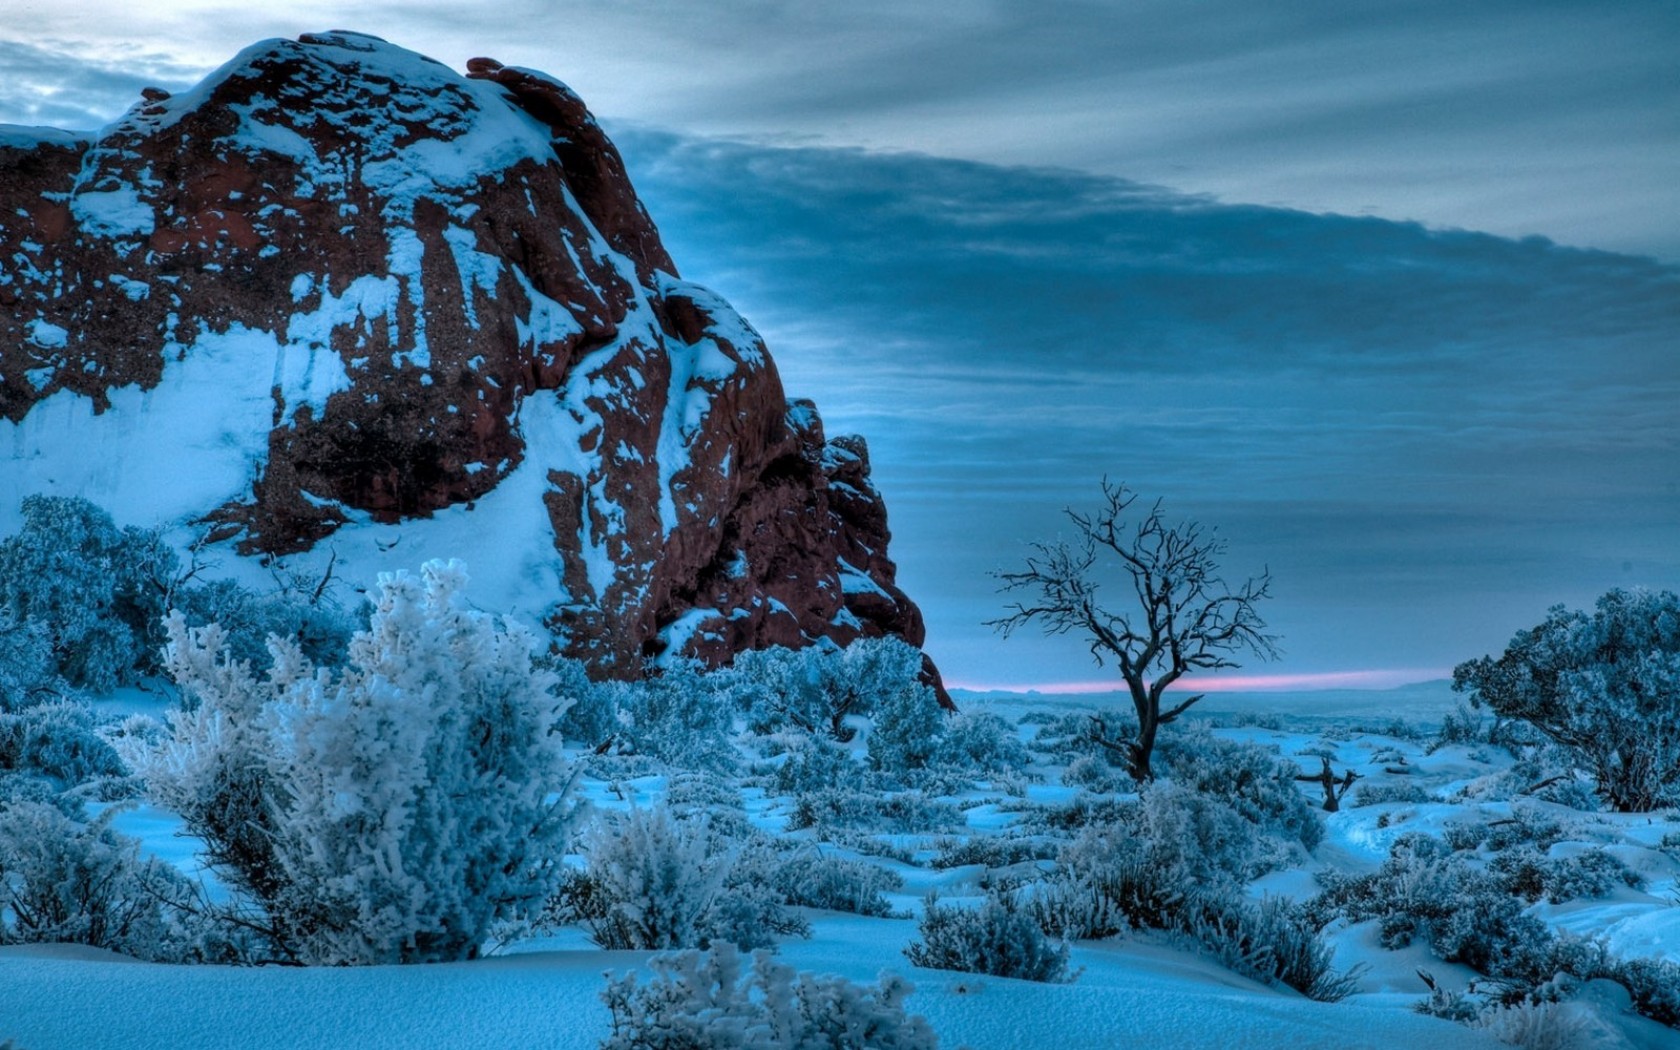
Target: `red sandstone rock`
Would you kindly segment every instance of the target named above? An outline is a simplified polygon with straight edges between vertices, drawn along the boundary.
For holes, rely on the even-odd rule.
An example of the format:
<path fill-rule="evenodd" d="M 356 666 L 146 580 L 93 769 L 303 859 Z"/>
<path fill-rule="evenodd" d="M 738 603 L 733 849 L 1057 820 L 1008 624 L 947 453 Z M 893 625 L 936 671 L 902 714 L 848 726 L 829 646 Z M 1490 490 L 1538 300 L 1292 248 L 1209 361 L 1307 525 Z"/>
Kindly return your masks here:
<path fill-rule="evenodd" d="M 303 551 L 357 522 L 398 523 L 484 498 L 529 461 L 548 479 L 541 498 L 562 565 L 546 619 L 569 651 L 611 674 L 638 674 L 646 659 L 685 654 L 719 665 L 743 649 L 892 634 L 922 643 L 921 613 L 896 585 L 886 517 L 861 438 L 826 438 L 813 404 L 787 401 L 763 341 L 720 297 L 680 279 L 614 148 L 574 92 L 543 74 L 474 58 L 466 77 L 369 36 L 337 32 L 255 44 L 196 89 L 173 96 L 155 89 L 95 141 L 54 133 L 0 136 L 0 416 L 15 423 L 62 390 L 106 408 L 117 387 L 151 388 L 231 333 L 261 336 L 249 369 L 274 369 L 270 429 L 246 493 L 200 511 L 218 541 L 254 556 Z M 533 412 L 561 421 L 568 440 L 526 433 Z M 307 382 L 288 370 L 307 359 Z"/>

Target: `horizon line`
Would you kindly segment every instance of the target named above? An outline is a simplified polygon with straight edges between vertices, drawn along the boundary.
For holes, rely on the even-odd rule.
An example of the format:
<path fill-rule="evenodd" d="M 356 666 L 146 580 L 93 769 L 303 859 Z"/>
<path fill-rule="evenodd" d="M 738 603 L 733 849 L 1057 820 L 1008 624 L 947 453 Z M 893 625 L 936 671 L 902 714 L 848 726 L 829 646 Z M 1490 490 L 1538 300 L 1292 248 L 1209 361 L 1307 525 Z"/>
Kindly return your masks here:
<path fill-rule="evenodd" d="M 1353 689 L 1381 690 L 1451 678 L 1451 670 L 1442 668 L 1386 668 L 1351 671 L 1223 676 L 1185 676 L 1169 687 L 1168 693 L 1197 692 L 1207 693 L 1276 691 L 1290 689 L 1306 690 Z M 1125 682 L 1117 678 L 1100 681 L 993 683 L 947 682 L 948 687 L 973 692 L 1007 692 L 1073 695 L 1125 691 Z"/>

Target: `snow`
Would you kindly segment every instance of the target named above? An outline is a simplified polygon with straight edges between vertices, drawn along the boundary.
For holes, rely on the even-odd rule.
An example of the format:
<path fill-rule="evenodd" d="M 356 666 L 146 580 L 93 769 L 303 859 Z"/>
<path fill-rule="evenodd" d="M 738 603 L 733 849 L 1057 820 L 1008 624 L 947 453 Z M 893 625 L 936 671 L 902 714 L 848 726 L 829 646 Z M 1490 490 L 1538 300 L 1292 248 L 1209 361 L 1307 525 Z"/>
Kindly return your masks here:
<path fill-rule="evenodd" d="M 70 200 L 71 213 L 85 233 L 95 236 L 110 238 L 147 236 L 154 231 L 154 215 L 151 206 L 144 202 L 133 186 L 122 186 L 115 189 L 100 191 L 73 191 Z"/>
<path fill-rule="evenodd" d="M 422 1045 L 594 1047 L 607 1032 L 608 1013 L 598 999 L 603 972 L 645 967 L 649 953 L 597 951 L 574 929 L 563 929 L 475 963 L 333 969 L 174 967 L 138 963 L 89 949 L 43 946 L 0 947 L 0 983 L 7 1005 L 0 1032 L 29 1050 L 227 1047 L 254 1050 L 350 1045 L 371 1050 Z M 1193 948 L 1162 934 L 1138 933 L 1073 946 L 1074 983 L 1057 985 L 911 967 L 901 952 L 916 935 L 915 921 L 806 910 L 814 936 L 781 940 L 778 957 L 796 968 L 869 982 L 889 968 L 917 986 L 906 1006 L 926 1018 L 945 1046 L 983 1050 L 1049 1046 L 1062 1050 L 1139 1045 L 1193 1048 L 1489 1048 L 1501 1045 L 1488 1034 L 1414 1012 L 1424 969 L 1446 988 L 1467 988 L 1478 974 L 1435 958 L 1420 942 L 1396 951 L 1381 946 L 1375 921 L 1326 929 L 1339 969 L 1364 966 L 1355 994 L 1341 1003 L 1321 1003 L 1236 975 Z M 1603 937 L 1613 954 L 1680 958 L 1680 910 L 1666 906 L 1680 863 L 1654 847 L 1675 828 L 1672 820 L 1574 811 L 1533 800 L 1449 798 L 1445 785 L 1492 776 L 1511 761 L 1490 749 L 1453 745 L 1431 751 L 1426 740 L 1290 713 L 1291 704 L 1312 713 L 1316 700 L 1274 697 L 1268 725 L 1215 726 L 1216 736 L 1271 745 L 1308 768 L 1318 761 L 1299 752 L 1326 747 L 1378 786 L 1410 777 L 1431 801 L 1347 807 L 1327 819 L 1327 836 L 1309 865 L 1272 873 L 1249 887 L 1250 894 L 1311 895 L 1311 872 L 1328 867 L 1359 871 L 1380 862 L 1396 829 L 1438 831 L 1449 822 L 1502 819 L 1518 808 L 1541 807 L 1541 817 L 1569 817 L 1570 837 L 1552 852 L 1609 847 L 1653 878 L 1646 892 L 1620 889 L 1606 898 L 1532 907 L 1531 912 L 1560 930 Z M 820 849 L 899 873 L 906 885 L 888 899 L 901 912 L 912 913 L 929 890 L 956 901 L 977 899 L 991 873 L 979 863 L 940 869 L 925 864 L 940 836 L 896 833 L 868 836 L 912 851 L 915 865 L 828 844 Z M 175 816 L 150 805 L 120 813 L 115 827 L 144 841 L 147 852 L 195 872 L 201 861 Z M 671 779 L 658 773 L 607 780 L 585 776 L 575 794 L 590 807 L 616 811 L 663 799 Z M 1598 1001 L 1606 992 L 1591 990 L 1570 1009 L 1590 1012 L 1608 1026 L 1605 1047 L 1680 1046 L 1674 1033 Z M 973 791 L 959 797 L 970 834 L 1006 834 L 1020 816 L 994 792 Z M 740 791 L 747 818 L 762 830 L 785 835 L 788 799 L 755 786 Z M 1068 713 L 1066 698 L 1017 696 L 965 703 L 971 711 Z M 1051 771 L 1045 782 L 1026 784 L 1021 803 L 1059 806 L 1078 796 Z M 558 399 L 532 401 L 527 426 L 576 425 Z M 157 709 L 159 697 L 130 690 L 101 703 L 113 714 Z M 716 611 L 699 609 L 680 626 L 698 630 Z M 537 484 L 516 469 L 510 484 Z"/>
<path fill-rule="evenodd" d="M 93 402 L 63 389 L 38 404 L 19 422 L 0 420 L 0 467 L 13 493 L 41 493 L 85 497 L 105 508 L 122 524 L 176 524 L 195 518 L 229 500 L 243 496 L 265 457 L 273 412 L 271 364 L 280 350 L 272 334 L 235 325 L 224 333 L 203 334 L 192 347 L 176 347 L 167 354 L 161 382 L 149 392 L 132 385 L 109 390 L 110 410 L 95 414 Z M 14 533 L 21 525 L 21 499 L 0 502 L 0 534 Z M 170 440 L 151 438 L 162 431 Z"/>

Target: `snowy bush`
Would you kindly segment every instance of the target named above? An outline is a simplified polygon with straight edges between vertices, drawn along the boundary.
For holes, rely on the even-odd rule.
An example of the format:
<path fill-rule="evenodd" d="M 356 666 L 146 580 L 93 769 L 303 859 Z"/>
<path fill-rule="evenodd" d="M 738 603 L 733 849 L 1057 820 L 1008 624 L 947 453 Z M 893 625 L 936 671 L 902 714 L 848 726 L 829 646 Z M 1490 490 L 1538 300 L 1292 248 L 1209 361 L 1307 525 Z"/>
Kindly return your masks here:
<path fill-rule="evenodd" d="M 216 580 L 202 585 L 177 588 L 172 607 L 181 613 L 190 628 L 215 623 L 224 631 L 224 643 L 235 660 L 246 662 L 259 669 L 267 666 L 270 659 L 267 640 L 275 635 L 295 645 L 312 664 L 319 666 L 342 665 L 351 638 L 358 627 L 354 618 L 340 608 L 326 588 L 327 580 L 318 580 L 315 587 L 297 586 L 283 576 L 278 590 L 262 595 L 229 580 Z"/>
<path fill-rule="evenodd" d="M 733 663 L 739 703 L 747 710 L 749 727 L 756 733 L 768 733 L 790 725 L 808 732 L 825 732 L 839 740 L 851 739 L 851 730 L 844 724 L 847 716 L 868 714 L 882 704 L 905 705 L 907 695 L 926 688 L 918 681 L 922 665 L 922 652 L 899 638 L 859 639 L 842 649 L 819 645 L 793 650 L 777 648 L 741 653 Z"/>
<path fill-rule="evenodd" d="M 160 620 L 177 573 L 178 561 L 156 532 L 117 527 L 107 513 L 82 498 L 33 495 L 22 501 L 23 524 L 18 534 L 0 542 L 0 608 L 16 622 L 36 621 L 46 628 L 59 673 L 74 685 L 103 693 L 153 667 Z"/>
<path fill-rule="evenodd" d="M 0 608 L 0 712 L 15 710 L 54 698 L 62 694 L 67 685 L 59 677 L 48 627 L 37 619 L 18 619 L 9 609 Z"/>
<path fill-rule="evenodd" d="M 49 803 L 16 801 L 0 808 L 0 891 L 6 902 L 0 909 L 0 943 L 67 942 L 109 949 L 149 960 L 176 962 L 211 958 L 225 959 L 232 950 L 192 915 L 166 903 L 192 896 L 182 876 L 161 862 L 140 859 L 138 842 L 118 834 L 109 826 L 117 810 L 108 810 L 92 821 L 83 824 Z"/>
<path fill-rule="evenodd" d="M 911 677 L 885 693 L 875 703 L 872 725 L 866 742 L 871 765 L 878 770 L 900 774 L 924 768 L 941 755 L 942 736 L 947 730 L 945 712 L 940 709 L 932 690 Z M 959 752 L 951 752 L 949 757 L 961 757 Z M 908 670 L 909 661 L 906 655 L 904 669 Z M 912 653 L 917 652 L 906 645 L 902 647 Z M 916 670 L 921 667 L 917 653 Z"/>
<path fill-rule="evenodd" d="M 930 862 L 931 868 L 942 869 L 977 864 L 992 868 L 1002 868 L 1026 862 L 1052 859 L 1057 855 L 1058 847 L 1053 843 L 1042 839 L 976 835 L 968 838 L 947 840 L 938 844 L 938 851 Z"/>
<path fill-rule="evenodd" d="M 662 669 L 658 675 L 617 688 L 617 739 L 626 750 L 658 759 L 676 768 L 730 772 L 738 761 L 731 740 L 733 714 L 722 675 L 705 673 L 697 664 L 678 661 Z"/>
<path fill-rule="evenodd" d="M 864 790 L 866 769 L 853 759 L 851 752 L 824 734 L 810 734 L 791 730 L 778 735 L 776 742 L 786 756 L 771 776 L 770 785 L 778 794 L 797 795 L 837 789 Z"/>
<path fill-rule="evenodd" d="M 964 814 L 955 804 L 912 791 L 889 794 L 842 789 L 826 789 L 799 795 L 788 819 L 788 829 L 817 828 L 821 833 L 833 829 L 853 829 L 882 833 L 930 833 L 958 831 L 967 825 Z"/>
<path fill-rule="evenodd" d="M 1323 837 L 1322 819 L 1306 801 L 1296 781 L 1298 768 L 1269 748 L 1254 744 L 1223 740 L 1204 730 L 1163 735 L 1157 745 L 1159 758 L 1172 782 L 1204 795 L 1216 797 L 1262 831 L 1300 842 L 1308 851 L 1316 847 Z"/>
<path fill-rule="evenodd" d="M 929 761 L 933 766 L 978 776 L 1015 774 L 1024 770 L 1030 762 L 1030 756 L 1014 728 L 996 715 L 984 712 L 963 712 L 947 717 L 943 716 L 943 732 L 937 736 L 935 747 Z"/>
<path fill-rule="evenodd" d="M 1471 703 L 1488 706 L 1503 718 L 1522 719 L 1556 743 L 1572 750 L 1592 772 L 1602 795 L 1619 812 L 1648 812 L 1680 799 L 1680 597 L 1673 592 L 1617 589 L 1602 596 L 1591 614 L 1555 606 L 1541 625 L 1519 632 L 1500 658 L 1484 657 L 1459 665 L 1454 672 L 1454 689 L 1470 692 Z"/>
<path fill-rule="evenodd" d="M 1496 978 L 1516 981 L 1530 988 L 1550 978 L 1558 969 L 1553 937 L 1541 921 L 1525 912 L 1524 904 L 1499 877 L 1486 872 L 1439 841 L 1422 835 L 1407 835 L 1395 842 L 1390 856 L 1377 872 L 1367 875 L 1321 877 L 1327 889 L 1307 907 L 1320 924 L 1339 914 L 1353 922 L 1377 918 L 1383 946 L 1397 948 L 1422 939 L 1445 961 L 1460 962 Z"/>
<path fill-rule="evenodd" d="M 569 820 L 560 796 L 566 785 L 551 678 L 532 667 L 530 635 L 469 608 L 462 593 L 467 577 L 459 563 L 430 562 L 417 578 L 401 573 L 381 575 L 370 627 L 354 637 L 342 672 L 315 668 L 289 640 L 271 640 L 272 665 L 261 678 L 227 653 L 219 626 L 189 629 L 179 615 L 170 618 L 166 667 L 197 705 L 170 714 L 171 737 L 160 747 L 136 746 L 133 759 L 158 801 L 182 815 L 229 882 L 252 895 L 263 907 L 277 951 L 311 964 L 361 964 L 455 959 L 476 956 L 493 924 L 518 923 L 551 893 Z"/>
<path fill-rule="evenodd" d="M 707 816 L 697 813 L 680 819 L 665 805 L 608 816 L 593 825 L 584 842 L 586 869 L 569 877 L 560 914 L 583 921 L 596 944 L 608 949 L 660 949 L 704 947 L 724 941 L 746 949 L 770 945 L 777 934 L 806 934 L 809 927 L 783 909 L 784 899 L 774 884 L 778 862 L 774 849 L 764 842 L 742 842 L 716 830 Z"/>
<path fill-rule="evenodd" d="M 874 988 L 831 976 L 815 976 L 775 962 L 766 951 L 754 952 L 750 971 L 743 974 L 739 952 L 724 943 L 707 952 L 689 951 L 655 956 L 649 963 L 656 977 L 640 986 L 634 973 L 611 979 L 602 996 L 612 1014 L 612 1031 L 600 1050 L 799 1050 L 937 1050 L 937 1039 L 921 1017 L 906 1014 L 903 1003 L 914 987 L 886 972 Z"/>
<path fill-rule="evenodd" d="M 1228 969 L 1271 984 L 1290 987 L 1317 1001 L 1338 1002 L 1357 989 L 1357 972 L 1337 972 L 1333 966 L 1333 950 L 1319 938 L 1317 929 L 1286 900 L 1275 897 L 1264 898 L 1257 906 L 1245 903 L 1233 895 L 1203 894 L 1192 898 L 1185 914 L 1184 931 Z"/>
<path fill-rule="evenodd" d="M 85 703 L 63 700 L 8 712 L 0 712 L 0 770 L 13 770 L 33 773 L 50 779 L 65 789 L 100 777 L 118 777 L 128 772 L 112 746 L 96 732 L 93 715 Z"/>
<path fill-rule="evenodd" d="M 904 951 L 912 964 L 919 967 L 977 973 L 1042 982 L 1060 983 L 1074 979 L 1067 974 L 1069 951 L 1067 943 L 1051 943 L 1031 913 L 1010 894 L 989 893 L 979 908 L 942 905 L 934 895 L 928 896 L 918 928 L 922 939 L 911 943 Z"/>
<path fill-rule="evenodd" d="M 1098 793 L 1112 793 L 1131 790 L 1136 782 L 1122 769 L 1115 766 L 1103 755 L 1085 754 L 1072 759 L 1064 770 L 1060 780 L 1064 785 L 1083 788 L 1088 791 Z"/>
<path fill-rule="evenodd" d="M 878 917 L 891 917 L 896 913 L 882 894 L 902 890 L 904 879 L 896 873 L 868 863 L 820 854 L 812 849 L 802 849 L 785 858 L 775 872 L 775 886 L 787 904 Z"/>
<path fill-rule="evenodd" d="M 556 694 L 572 701 L 559 719 L 558 730 L 567 742 L 593 749 L 609 745 L 620 728 L 619 711 L 621 700 L 627 687 L 623 682 L 595 682 L 590 679 L 585 666 L 581 661 L 545 654 L 538 658 L 538 665 L 556 677 Z"/>
<path fill-rule="evenodd" d="M 1280 842 L 1265 835 L 1226 801 L 1159 780 L 1145 788 L 1138 805 L 1130 811 L 1129 829 L 1144 845 L 1148 861 L 1193 884 L 1245 882 L 1278 866 L 1288 855 Z"/>
<path fill-rule="evenodd" d="M 1531 901 L 1543 898 L 1556 905 L 1575 899 L 1605 897 L 1619 885 L 1639 889 L 1645 881 L 1617 858 L 1602 850 L 1590 850 L 1569 856 L 1549 857 L 1533 847 L 1524 845 L 1498 854 L 1489 861 L 1488 870 L 1500 879 L 1511 893 Z"/>

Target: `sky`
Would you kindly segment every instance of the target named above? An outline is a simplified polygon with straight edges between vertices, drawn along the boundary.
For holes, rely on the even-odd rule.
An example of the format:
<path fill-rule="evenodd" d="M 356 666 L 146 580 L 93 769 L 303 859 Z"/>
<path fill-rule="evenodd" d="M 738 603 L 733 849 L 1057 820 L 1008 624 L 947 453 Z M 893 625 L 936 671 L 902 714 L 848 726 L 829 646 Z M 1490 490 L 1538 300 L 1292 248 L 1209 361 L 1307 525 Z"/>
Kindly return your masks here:
<path fill-rule="evenodd" d="M 1221 679 L 1229 686 L 1385 685 L 1445 675 L 1455 662 L 1498 649 L 1557 602 L 1583 607 L 1612 586 L 1680 587 L 1680 6 L 1663 3 L 1180 2 L 804 3 L 294 3 L 275 16 L 215 3 L 0 2 L 0 121 L 91 128 L 115 118 L 146 84 L 183 87 L 253 40 L 333 27 L 370 31 L 459 67 L 474 54 L 546 70 L 573 84 L 607 125 L 681 270 L 726 295 L 767 338 L 790 395 L 815 397 L 831 431 L 864 433 L 890 513 L 901 583 L 928 614 L 928 650 L 957 685 L 1070 688 L 1113 681 L 1073 638 L 997 637 L 984 623 L 1005 610 L 991 573 L 1019 566 L 1031 542 L 1069 535 L 1062 508 L 1092 508 L 1104 476 L 1164 500 L 1166 513 L 1218 527 L 1231 580 L 1270 569 L 1274 596 L 1263 609 L 1284 656 Z"/>

